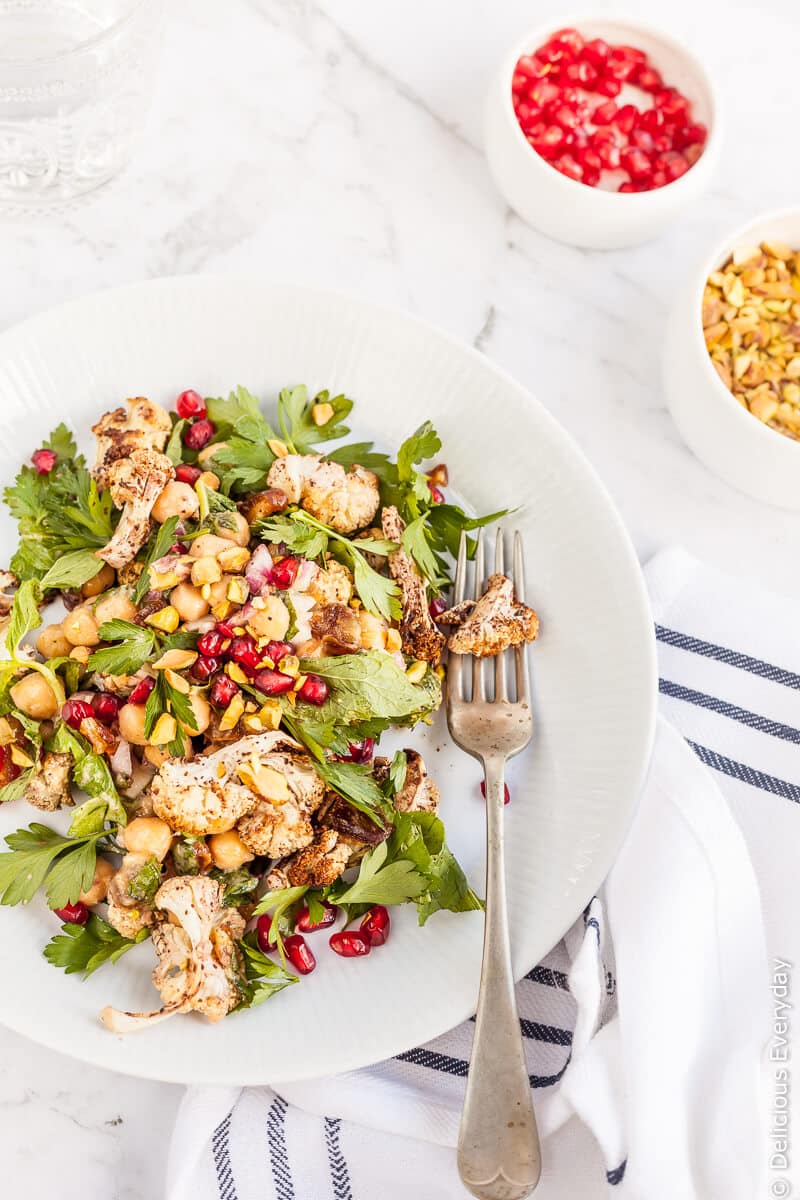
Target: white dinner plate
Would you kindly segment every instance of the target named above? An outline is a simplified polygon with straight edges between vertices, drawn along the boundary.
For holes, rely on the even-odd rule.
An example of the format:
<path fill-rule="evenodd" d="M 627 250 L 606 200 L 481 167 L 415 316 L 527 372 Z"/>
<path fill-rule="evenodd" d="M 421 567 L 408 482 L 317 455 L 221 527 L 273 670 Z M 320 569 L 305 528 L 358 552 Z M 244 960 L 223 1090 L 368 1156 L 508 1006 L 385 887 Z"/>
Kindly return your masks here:
<path fill-rule="evenodd" d="M 529 600 L 540 612 L 542 633 L 532 649 L 535 719 L 534 741 L 508 770 L 512 799 L 506 818 L 511 937 L 517 977 L 541 959 L 574 921 L 605 876 L 627 830 L 649 757 L 654 725 L 656 678 L 652 623 L 643 583 L 631 544 L 604 488 L 573 443 L 540 403 L 483 356 L 415 319 L 336 293 L 235 278 L 195 277 L 150 282 L 88 296 L 27 321 L 0 336 L 0 480 L 5 484 L 57 422 L 68 421 L 88 449 L 90 424 L 129 396 L 145 395 L 168 406 L 187 386 L 217 396 L 242 383 L 270 406 L 282 386 L 299 381 L 355 398 L 351 437 L 393 448 L 428 417 L 441 433 L 452 486 L 478 512 L 518 507 L 511 520 L 525 536 Z M 420 931 L 412 906 L 394 910 L 391 941 L 364 960 L 343 960 L 329 951 L 324 931 L 311 936 L 318 969 L 262 1006 L 213 1024 L 183 1015 L 126 1038 L 106 1032 L 96 1015 L 107 1002 L 125 1009 L 156 1009 L 160 1000 L 149 979 L 154 957 L 147 943 L 83 982 L 48 965 L 41 950 L 59 924 L 39 897 L 26 907 L 0 909 L 5 982 L 0 991 L 0 1022 L 42 1043 L 91 1063 L 144 1077 L 171 1081 L 246 1084 L 294 1080 L 349 1070 L 387 1058 L 442 1033 L 473 1013 L 478 985 L 483 915 L 438 913 Z M 423 727 L 396 740 L 420 747 L 443 793 L 441 811 L 451 844 L 476 890 L 483 892 L 484 836 L 478 764 L 451 745 L 441 716 L 430 730 Z M 19 801 L 0 810 L 0 836 L 37 818 L 59 823 Z M 2 562 L 13 549 L 14 529 L 2 516 Z"/>

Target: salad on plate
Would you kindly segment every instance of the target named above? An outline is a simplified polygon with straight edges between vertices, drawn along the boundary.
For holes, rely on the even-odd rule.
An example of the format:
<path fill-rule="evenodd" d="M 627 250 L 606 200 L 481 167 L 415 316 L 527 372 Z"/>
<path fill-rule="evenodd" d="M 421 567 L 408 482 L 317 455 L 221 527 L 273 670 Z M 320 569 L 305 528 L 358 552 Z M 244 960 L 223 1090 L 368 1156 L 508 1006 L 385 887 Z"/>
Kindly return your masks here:
<path fill-rule="evenodd" d="M 101 1019 L 114 1032 L 130 1032 L 179 1013 L 198 1012 L 213 1020 L 262 1002 L 316 967 L 308 935 L 327 928 L 329 947 L 343 957 L 361 957 L 387 942 L 393 905 L 415 904 L 420 926 L 439 910 L 461 912 L 482 907 L 447 844 L 436 784 L 413 747 L 385 757 L 376 751 L 383 732 L 429 722 L 441 703 L 444 652 L 489 655 L 537 637 L 538 620 L 502 575 L 492 575 L 482 598 L 449 608 L 450 563 L 464 535 L 503 514 L 473 517 L 446 499 L 447 467 L 421 467 L 439 454 L 441 440 L 427 421 L 389 457 L 367 442 L 347 442 L 350 399 L 298 386 L 281 391 L 272 425 L 247 389 L 207 400 L 192 390 L 181 393 L 172 412 L 141 396 L 105 414 L 94 424 L 95 456 L 89 467 L 68 428 L 60 424 L 4 492 L 20 538 L 0 587 L 6 656 L 0 663 L 0 801 L 23 800 L 57 819 L 58 828 L 39 819 L 7 836 L 0 862 L 0 902 L 27 903 L 40 893 L 62 923 L 43 951 L 52 965 L 86 976 L 147 940 L 153 945 L 161 1007 L 149 1013 L 104 1009 Z"/>

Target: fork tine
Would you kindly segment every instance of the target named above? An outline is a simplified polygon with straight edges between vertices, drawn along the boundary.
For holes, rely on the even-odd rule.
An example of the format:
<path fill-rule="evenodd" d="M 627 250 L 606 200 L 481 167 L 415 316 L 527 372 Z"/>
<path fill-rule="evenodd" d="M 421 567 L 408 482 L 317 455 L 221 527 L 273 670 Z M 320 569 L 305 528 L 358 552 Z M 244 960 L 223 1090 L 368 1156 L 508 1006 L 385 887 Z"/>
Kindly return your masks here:
<path fill-rule="evenodd" d="M 476 541 L 474 598 L 477 602 L 482 595 L 484 579 L 484 547 L 481 528 L 479 528 Z M 473 656 L 472 663 L 472 700 L 486 700 L 486 694 L 485 677 L 482 660 L 478 656 Z"/>
<path fill-rule="evenodd" d="M 506 654 L 502 652 L 494 657 L 495 692 L 494 696 L 495 702 L 507 699 Z M 504 531 L 502 527 L 498 527 L 496 534 L 494 568 L 496 574 L 504 574 Z"/>
<path fill-rule="evenodd" d="M 466 586 L 467 554 L 467 536 L 463 530 L 460 538 L 454 586 L 454 606 L 464 601 Z M 463 699 L 462 666 L 462 656 L 458 654 L 450 654 L 447 669 L 447 693 L 448 699 L 453 701 Z"/>
<path fill-rule="evenodd" d="M 515 648 L 516 662 L 517 702 L 530 705 L 529 669 L 528 664 L 527 648 L 524 644 Z M 517 530 L 514 535 L 514 567 L 513 578 L 516 595 L 518 600 L 523 601 L 525 585 L 522 540 Z"/>

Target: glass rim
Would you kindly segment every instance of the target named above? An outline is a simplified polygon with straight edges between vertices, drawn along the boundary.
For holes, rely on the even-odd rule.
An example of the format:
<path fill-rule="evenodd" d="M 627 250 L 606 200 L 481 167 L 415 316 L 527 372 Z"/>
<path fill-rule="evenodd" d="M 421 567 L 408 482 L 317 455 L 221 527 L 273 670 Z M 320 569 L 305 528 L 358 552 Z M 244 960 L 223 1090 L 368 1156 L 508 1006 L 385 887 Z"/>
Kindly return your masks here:
<path fill-rule="evenodd" d="M 50 63 L 55 63 L 75 57 L 112 39 L 128 24 L 132 22 L 141 10 L 152 4 L 155 0 L 132 0 L 129 10 L 110 25 L 67 49 L 53 54 L 46 54 L 41 56 L 20 58 L 6 55 L 0 51 L 0 65 L 35 68 Z"/>

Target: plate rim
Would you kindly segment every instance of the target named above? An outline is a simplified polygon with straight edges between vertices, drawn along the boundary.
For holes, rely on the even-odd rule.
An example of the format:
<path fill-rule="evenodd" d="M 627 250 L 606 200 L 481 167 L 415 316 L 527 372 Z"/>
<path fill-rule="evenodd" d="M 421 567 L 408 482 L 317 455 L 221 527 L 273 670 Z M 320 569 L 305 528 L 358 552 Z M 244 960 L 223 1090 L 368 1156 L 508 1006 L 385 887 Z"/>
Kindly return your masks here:
<path fill-rule="evenodd" d="M 71 314 L 101 299 L 159 290 L 238 285 L 267 292 L 291 292 L 330 301 L 335 298 L 368 313 L 373 312 L 414 327 L 480 365 L 532 406 L 551 432 L 576 460 L 605 506 L 605 514 L 613 528 L 635 584 L 636 614 L 649 634 L 640 648 L 647 655 L 642 665 L 649 682 L 644 698 L 647 707 L 641 724 L 646 733 L 642 740 L 636 782 L 616 840 L 616 849 L 609 863 L 599 856 L 581 876 L 582 905 L 552 943 L 556 946 L 607 876 L 631 829 L 651 761 L 656 729 L 658 696 L 657 646 L 649 599 L 642 569 L 629 532 L 611 494 L 581 446 L 535 394 L 504 367 L 465 340 L 424 317 L 393 304 L 375 300 L 347 289 L 300 282 L 277 276 L 266 281 L 256 275 L 239 272 L 202 272 L 141 279 L 91 290 L 46 307 L 0 331 L 0 363 L 13 341 L 59 313 Z M 124 1061 L 110 1066 L 107 1057 L 89 1047 L 79 1051 L 66 1047 L 49 1033 L 58 1023 L 33 1034 L 3 1013 L 0 1001 L 0 1024 L 16 1033 L 73 1060 L 135 1078 L 185 1086 L 254 1086 L 300 1082 L 331 1074 L 362 1069 L 391 1058 L 420 1044 L 419 1038 L 387 1037 L 380 1057 L 368 1056 L 321 1072 L 311 1067 L 283 1077 L 266 1079 L 261 1071 L 238 1070 L 235 1084 L 232 1077 L 177 1074 Z M 475 1003 L 445 1027 L 426 1034 L 424 1040 L 432 1040 L 472 1017 Z M 520 980 L 536 963 L 529 963 L 515 977 Z"/>

